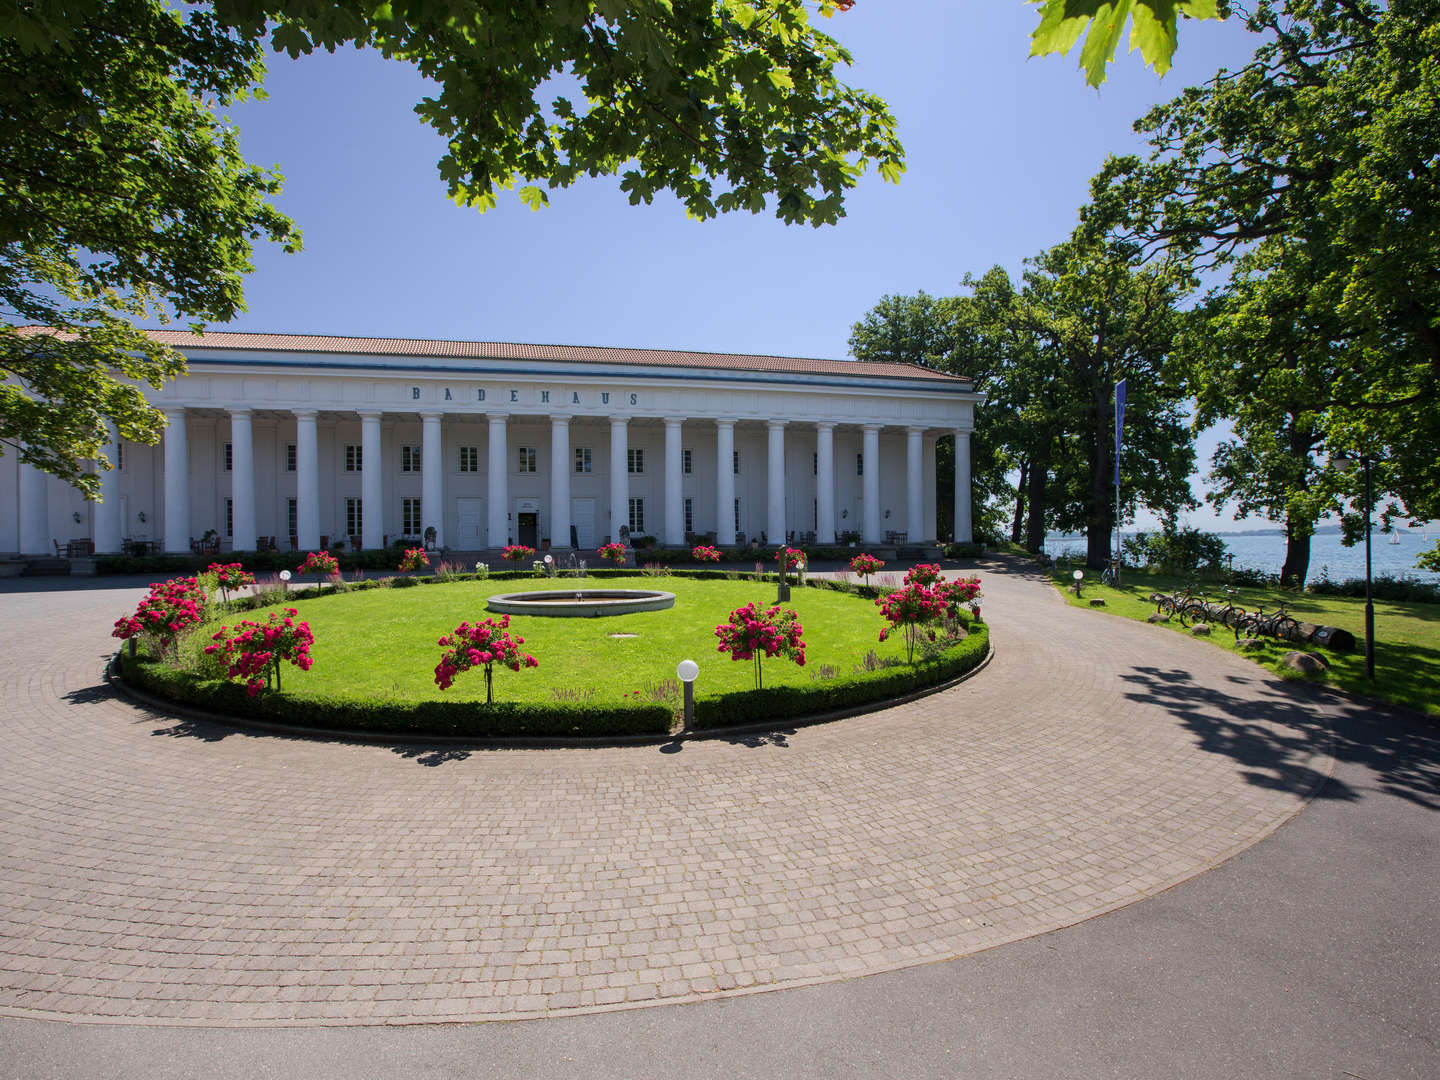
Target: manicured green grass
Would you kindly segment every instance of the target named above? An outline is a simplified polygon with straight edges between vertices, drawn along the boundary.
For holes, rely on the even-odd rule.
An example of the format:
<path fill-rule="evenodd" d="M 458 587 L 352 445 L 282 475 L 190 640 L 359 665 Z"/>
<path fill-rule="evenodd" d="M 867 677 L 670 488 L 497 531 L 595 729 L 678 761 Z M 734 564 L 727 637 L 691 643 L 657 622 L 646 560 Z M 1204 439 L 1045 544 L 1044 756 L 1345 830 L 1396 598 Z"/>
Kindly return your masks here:
<path fill-rule="evenodd" d="M 1386 601 L 1375 601 L 1375 682 L 1366 678 L 1364 652 L 1364 600 L 1355 598 L 1311 595 L 1272 588 L 1239 588 L 1235 602 L 1250 611 L 1261 605 L 1269 612 L 1283 599 L 1289 612 L 1300 621 L 1343 628 L 1356 636 L 1357 648 L 1349 653 L 1335 652 L 1315 646 L 1269 641 L 1259 650 L 1238 650 L 1232 629 L 1216 625 L 1209 642 L 1240 653 L 1281 674 L 1279 660 L 1286 652 L 1299 648 L 1322 656 L 1330 670 L 1318 680 L 1435 715 L 1440 715 L 1440 605 Z M 1070 569 L 1053 571 L 1052 579 L 1073 606 L 1088 607 L 1090 598 L 1104 598 L 1106 612 L 1143 621 L 1156 610 L 1149 598 L 1152 593 L 1184 590 L 1186 579 L 1131 571 L 1118 589 L 1105 586 L 1087 576 L 1080 599 L 1075 598 Z M 1223 603 L 1225 595 L 1223 584 L 1203 587 L 1210 601 Z M 1165 625 L 1183 633 L 1177 619 Z"/>
<path fill-rule="evenodd" d="M 585 587 L 655 589 L 676 593 L 675 607 L 665 611 L 580 619 L 512 616 L 510 631 L 525 638 L 522 650 L 538 659 L 538 669 L 495 669 L 495 701 L 524 702 L 584 701 L 600 705 L 629 701 L 650 704 L 663 696 L 662 683 L 674 679 L 677 662 L 688 657 L 698 663 L 697 700 L 753 687 L 752 664 L 718 653 L 714 627 L 744 603 L 774 604 L 775 582 L 636 577 L 619 580 L 538 579 L 515 581 L 474 580 L 355 592 L 293 602 L 314 633 L 314 666 L 309 673 L 287 666 L 282 676 L 287 693 L 361 697 L 398 702 L 484 699 L 484 673 L 478 669 L 462 674 L 450 690 L 440 691 L 432 677 L 442 651 L 436 641 L 463 622 L 493 617 L 484 601 L 495 593 Z M 791 606 L 799 613 L 807 649 L 806 668 L 778 657 L 763 661 L 764 686 L 809 685 L 825 666 L 851 676 L 871 649 L 881 658 L 905 658 L 899 635 L 882 644 L 876 640 L 885 622 L 871 599 L 815 588 L 793 588 Z M 231 617 L 263 620 L 266 609 Z M 212 627 L 195 635 L 203 644 Z"/>

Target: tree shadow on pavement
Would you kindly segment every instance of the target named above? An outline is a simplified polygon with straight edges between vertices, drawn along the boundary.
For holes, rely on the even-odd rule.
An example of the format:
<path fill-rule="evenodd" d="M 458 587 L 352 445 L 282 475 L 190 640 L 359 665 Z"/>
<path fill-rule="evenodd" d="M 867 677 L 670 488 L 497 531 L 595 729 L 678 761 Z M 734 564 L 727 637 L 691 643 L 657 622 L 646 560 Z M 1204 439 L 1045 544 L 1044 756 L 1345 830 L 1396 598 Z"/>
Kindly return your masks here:
<path fill-rule="evenodd" d="M 1199 683 L 1185 670 L 1138 667 L 1120 677 L 1137 688 L 1126 697 L 1159 705 L 1181 720 L 1207 752 L 1227 755 L 1239 764 L 1246 779 L 1255 785 L 1328 799 L 1357 800 L 1364 794 L 1337 777 L 1326 778 L 1308 762 L 1313 754 L 1329 749 L 1337 760 L 1367 767 L 1382 790 L 1432 810 L 1440 810 L 1440 730 L 1419 721 L 1412 715 L 1384 706 L 1329 695 L 1310 685 L 1231 677 L 1228 682 L 1245 688 L 1242 693 Z"/>

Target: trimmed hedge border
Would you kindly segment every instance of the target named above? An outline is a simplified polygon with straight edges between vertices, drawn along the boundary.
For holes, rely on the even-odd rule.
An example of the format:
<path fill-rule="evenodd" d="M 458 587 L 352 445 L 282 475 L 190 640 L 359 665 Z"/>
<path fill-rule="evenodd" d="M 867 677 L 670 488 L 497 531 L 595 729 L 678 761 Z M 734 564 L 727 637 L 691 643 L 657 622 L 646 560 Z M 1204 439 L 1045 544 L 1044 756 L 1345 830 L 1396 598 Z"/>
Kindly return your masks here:
<path fill-rule="evenodd" d="M 240 683 L 202 679 L 160 661 L 119 651 L 112 666 L 116 679 L 148 704 L 180 706 L 182 712 L 202 719 L 326 737 L 376 739 L 579 744 L 666 741 L 676 737 L 716 736 L 780 724 L 796 726 L 854 715 L 937 691 L 979 669 L 990 655 L 987 625 L 978 621 L 970 624 L 970 636 L 935 659 L 796 686 L 737 692 L 696 701 L 694 728 L 682 736 L 671 735 L 672 711 L 663 705 L 596 706 L 591 704 L 499 702 L 487 705 L 464 701 L 393 702 L 328 695 L 263 694 L 252 699 Z M 345 584 L 342 589 L 290 589 L 289 599 L 311 599 L 373 588 L 418 586 L 443 580 L 436 577 L 399 577 L 387 583 L 375 579 Z M 872 598 L 890 590 L 828 579 L 810 579 L 804 585 Z M 273 594 L 245 598 L 230 605 L 236 612 L 281 602 Z M 675 576 L 722 580 L 736 575 L 732 571 L 675 571 Z M 500 572 L 487 575 L 494 580 L 535 580 L 533 572 Z M 642 572 L 631 569 L 590 572 L 593 577 L 644 577 Z M 475 580 L 476 574 L 459 574 L 444 580 Z"/>

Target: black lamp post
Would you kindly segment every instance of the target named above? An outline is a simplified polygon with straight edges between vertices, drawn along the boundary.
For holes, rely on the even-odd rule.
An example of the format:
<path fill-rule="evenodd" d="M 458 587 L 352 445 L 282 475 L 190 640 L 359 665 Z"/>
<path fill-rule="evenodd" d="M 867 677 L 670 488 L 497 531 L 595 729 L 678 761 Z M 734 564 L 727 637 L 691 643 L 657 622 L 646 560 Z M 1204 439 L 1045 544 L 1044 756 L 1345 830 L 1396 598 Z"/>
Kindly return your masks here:
<path fill-rule="evenodd" d="M 1367 679 L 1374 681 L 1374 615 L 1372 589 L 1372 517 L 1373 497 L 1370 456 L 1362 454 L 1360 458 L 1363 471 L 1365 494 L 1365 646 Z M 1354 461 L 1341 455 L 1331 459 L 1342 468 L 1348 468 Z"/>

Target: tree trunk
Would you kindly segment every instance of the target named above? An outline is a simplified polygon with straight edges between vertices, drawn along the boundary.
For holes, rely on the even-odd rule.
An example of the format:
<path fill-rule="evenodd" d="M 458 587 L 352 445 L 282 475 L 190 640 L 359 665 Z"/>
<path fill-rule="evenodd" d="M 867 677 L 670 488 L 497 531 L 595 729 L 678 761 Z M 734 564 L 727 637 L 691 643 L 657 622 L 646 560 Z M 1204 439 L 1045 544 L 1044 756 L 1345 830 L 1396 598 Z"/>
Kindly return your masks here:
<path fill-rule="evenodd" d="M 1048 469 L 1048 460 L 1042 458 L 1031 463 L 1028 481 L 1028 514 L 1025 544 L 1027 550 L 1036 555 L 1043 550 L 1045 537 L 1046 488 Z"/>
<path fill-rule="evenodd" d="M 1299 535 L 1294 523 L 1287 519 L 1286 526 L 1286 553 L 1281 573 L 1281 586 L 1293 586 L 1298 589 L 1303 587 L 1307 575 L 1310 558 L 1312 537 L 1308 529 L 1303 535 Z"/>
<path fill-rule="evenodd" d="M 1029 465 L 1028 459 L 1022 459 L 1020 467 L 1020 474 L 1016 491 L 1015 509 L 1011 531 L 1011 542 L 1018 545 L 1024 535 L 1024 523 Z"/>
<path fill-rule="evenodd" d="M 1111 552 L 1111 536 L 1115 521 L 1113 501 L 1113 414 L 1106 380 L 1101 379 L 1094 391 L 1096 426 L 1091 446 L 1089 496 L 1086 510 L 1087 556 L 1086 564 L 1089 569 L 1102 570 L 1108 565 Z"/>

